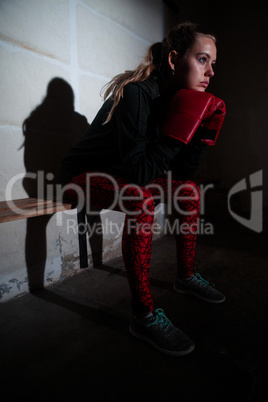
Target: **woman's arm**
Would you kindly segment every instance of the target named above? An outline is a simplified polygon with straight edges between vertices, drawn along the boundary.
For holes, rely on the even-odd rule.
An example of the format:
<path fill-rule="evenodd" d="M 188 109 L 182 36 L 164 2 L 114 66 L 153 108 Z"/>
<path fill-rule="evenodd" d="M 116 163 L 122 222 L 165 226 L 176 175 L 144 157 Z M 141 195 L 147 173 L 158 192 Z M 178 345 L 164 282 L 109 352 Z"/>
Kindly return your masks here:
<path fill-rule="evenodd" d="M 172 160 L 183 146 L 183 143 L 166 136 L 157 137 L 157 123 L 155 120 L 152 125 L 153 112 L 153 100 L 149 93 L 143 89 L 138 85 L 130 84 L 125 87 L 123 96 L 115 111 L 115 115 L 119 145 L 121 155 L 126 174 L 133 183 L 144 186 L 156 178 L 162 175 L 169 167 Z M 157 118 L 157 112 L 153 117 Z"/>

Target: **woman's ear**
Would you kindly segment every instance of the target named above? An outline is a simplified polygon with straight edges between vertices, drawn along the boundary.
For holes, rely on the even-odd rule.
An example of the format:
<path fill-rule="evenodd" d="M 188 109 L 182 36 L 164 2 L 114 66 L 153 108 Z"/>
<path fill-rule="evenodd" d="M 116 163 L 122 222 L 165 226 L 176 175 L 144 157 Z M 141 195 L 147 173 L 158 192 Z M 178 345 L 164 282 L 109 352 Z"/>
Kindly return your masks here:
<path fill-rule="evenodd" d="M 168 57 L 168 63 L 172 72 L 173 71 L 175 70 L 175 66 L 177 58 L 177 52 L 174 50 L 173 50 L 169 52 Z"/>

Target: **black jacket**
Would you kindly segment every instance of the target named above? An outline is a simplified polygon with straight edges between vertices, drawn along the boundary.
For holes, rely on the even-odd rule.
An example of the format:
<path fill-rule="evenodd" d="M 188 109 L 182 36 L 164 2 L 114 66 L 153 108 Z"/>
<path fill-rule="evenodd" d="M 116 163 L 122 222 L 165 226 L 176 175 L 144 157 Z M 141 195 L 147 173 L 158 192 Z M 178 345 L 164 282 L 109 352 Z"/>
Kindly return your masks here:
<path fill-rule="evenodd" d="M 153 78 L 149 78 L 144 81 L 136 83 L 130 83 L 125 86 L 123 96 L 115 109 L 111 120 L 103 125 L 112 106 L 112 102 L 109 98 L 101 108 L 83 138 L 69 152 L 62 162 L 61 175 L 62 184 L 66 184 L 71 178 L 83 172 L 98 171 L 125 177 L 129 182 L 144 186 L 167 171 L 171 169 L 174 177 L 183 180 L 191 178 L 201 161 L 206 145 L 197 139 L 191 141 L 187 146 L 181 142 L 166 136 L 159 136 L 159 129 L 160 117 L 163 111 L 157 83 Z"/>

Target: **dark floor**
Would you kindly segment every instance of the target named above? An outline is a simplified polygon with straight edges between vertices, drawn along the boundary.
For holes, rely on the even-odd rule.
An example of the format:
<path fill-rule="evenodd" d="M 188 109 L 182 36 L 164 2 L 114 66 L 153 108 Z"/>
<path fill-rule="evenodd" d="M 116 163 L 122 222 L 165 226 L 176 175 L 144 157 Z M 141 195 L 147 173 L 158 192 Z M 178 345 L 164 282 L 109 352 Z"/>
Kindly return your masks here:
<path fill-rule="evenodd" d="M 130 335 L 128 331 L 130 308 L 128 287 L 121 258 L 101 267 L 86 269 L 74 277 L 38 293 L 25 296 L 1 305 L 0 325 L 1 399 L 10 401 L 31 398 L 38 401 L 135 401 L 141 398 L 148 401 L 163 401 L 208 402 L 235 401 L 258 402 L 267 400 L 268 360 L 268 291 L 267 236 L 250 231 L 235 222 L 214 222 L 215 235 L 200 236 L 197 248 L 197 269 L 206 279 L 216 282 L 218 288 L 226 294 L 226 302 L 220 305 L 214 305 L 174 293 L 172 289 L 176 269 L 174 239 L 168 236 L 154 242 L 151 273 L 152 291 L 156 307 L 162 307 L 169 318 L 195 340 L 196 348 L 190 355 L 179 358 L 165 356 Z"/>

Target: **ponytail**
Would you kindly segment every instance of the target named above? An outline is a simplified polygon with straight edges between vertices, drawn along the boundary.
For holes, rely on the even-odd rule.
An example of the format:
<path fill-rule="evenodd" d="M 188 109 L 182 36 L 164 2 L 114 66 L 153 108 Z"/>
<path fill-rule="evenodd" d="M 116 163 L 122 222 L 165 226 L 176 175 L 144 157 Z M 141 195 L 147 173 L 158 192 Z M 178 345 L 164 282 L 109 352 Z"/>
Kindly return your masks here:
<path fill-rule="evenodd" d="M 130 83 L 138 82 L 142 81 L 146 79 L 151 75 L 154 70 L 157 70 L 159 63 L 161 59 L 161 50 L 162 46 L 161 41 L 150 46 L 144 59 L 142 63 L 134 70 L 129 70 L 117 75 L 109 82 L 103 87 L 102 92 L 105 90 L 103 97 L 105 101 L 111 94 L 113 102 L 113 105 L 109 114 L 104 124 L 108 122 L 111 118 L 115 108 L 119 104 L 120 99 L 123 95 L 123 90 L 126 85 Z"/>

